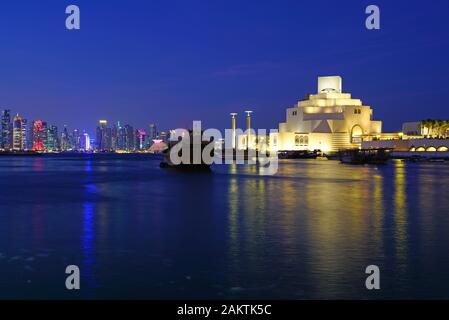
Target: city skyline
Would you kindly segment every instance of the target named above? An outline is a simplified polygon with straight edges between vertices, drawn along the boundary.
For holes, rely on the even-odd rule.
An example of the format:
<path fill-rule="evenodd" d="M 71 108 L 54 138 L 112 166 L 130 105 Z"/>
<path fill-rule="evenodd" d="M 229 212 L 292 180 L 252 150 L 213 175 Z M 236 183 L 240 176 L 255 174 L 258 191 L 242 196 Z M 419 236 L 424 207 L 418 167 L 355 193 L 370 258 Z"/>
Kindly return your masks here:
<path fill-rule="evenodd" d="M 83 129 L 77 127 L 69 129 L 66 125 L 62 126 L 55 125 L 39 119 L 31 120 L 21 116 L 21 114 L 13 112 L 9 109 L 0 109 L 0 150 L 49 152 L 62 151 L 114 151 L 121 150 L 130 151 L 147 150 L 153 143 L 152 141 L 158 139 L 166 140 L 167 136 L 167 131 L 159 130 L 158 126 L 154 123 L 150 123 L 146 128 L 138 128 L 126 123 L 122 125 L 120 121 L 110 122 L 106 120 L 99 120 L 98 125 L 94 133 L 90 133 Z M 105 139 L 109 141 L 105 144 Z M 106 134 L 103 130 L 107 130 Z"/>
<path fill-rule="evenodd" d="M 80 0 L 82 26 L 80 31 L 69 31 L 64 28 L 64 5 L 54 1 L 39 4 L 28 1 L 5 4 L 0 16 L 0 34 L 5 43 L 0 58 L 8 63 L 3 65 L 0 83 L 0 108 L 18 110 L 34 119 L 46 118 L 49 123 L 84 128 L 93 135 L 98 119 L 119 119 L 124 123 L 132 123 L 138 127 L 147 127 L 141 119 L 156 119 L 162 128 L 182 128 L 199 118 L 208 127 L 223 128 L 228 126 L 228 119 L 222 116 L 236 110 L 249 108 L 258 114 L 253 126 L 263 128 L 274 128 L 282 119 L 282 111 L 314 88 L 309 79 L 319 76 L 340 74 L 356 96 L 364 97 L 367 103 L 376 108 L 378 117 L 384 120 L 385 131 L 399 130 L 402 121 L 414 121 L 425 118 L 448 118 L 447 111 L 441 103 L 445 98 L 444 86 L 449 69 L 446 57 L 449 53 L 449 43 L 445 35 L 449 27 L 444 15 L 449 5 L 446 1 L 434 1 L 422 7 L 418 1 L 377 1 L 382 10 L 382 28 L 376 31 L 366 30 L 365 25 L 365 3 L 349 2 L 337 6 L 331 1 L 303 4 L 294 2 L 253 4 L 231 1 L 223 5 L 195 1 L 171 6 L 163 2 L 131 1 L 124 12 L 120 2 L 108 3 L 106 10 L 102 4 Z"/>

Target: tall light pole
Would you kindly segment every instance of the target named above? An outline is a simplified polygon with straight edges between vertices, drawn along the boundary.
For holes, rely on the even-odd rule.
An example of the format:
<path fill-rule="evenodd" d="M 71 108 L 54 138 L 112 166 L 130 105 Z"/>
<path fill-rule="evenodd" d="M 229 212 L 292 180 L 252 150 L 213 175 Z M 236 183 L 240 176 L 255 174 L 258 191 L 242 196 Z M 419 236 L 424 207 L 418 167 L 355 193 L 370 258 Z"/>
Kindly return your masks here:
<path fill-rule="evenodd" d="M 232 117 L 231 119 L 232 137 L 232 149 L 235 149 L 236 147 L 236 119 L 237 113 L 230 113 L 231 117 Z"/>
<path fill-rule="evenodd" d="M 245 112 L 247 115 L 246 119 L 247 133 L 247 150 L 249 150 L 250 141 L 251 131 L 250 133 L 251 127 L 251 113 L 253 113 L 253 111 L 245 111 Z"/>

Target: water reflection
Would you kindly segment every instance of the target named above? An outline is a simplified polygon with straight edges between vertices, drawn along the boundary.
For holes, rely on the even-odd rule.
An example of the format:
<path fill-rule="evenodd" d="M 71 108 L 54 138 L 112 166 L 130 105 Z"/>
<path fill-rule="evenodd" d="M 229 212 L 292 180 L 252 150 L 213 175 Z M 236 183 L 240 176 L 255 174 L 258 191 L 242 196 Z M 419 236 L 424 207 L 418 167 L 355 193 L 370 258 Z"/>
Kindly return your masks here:
<path fill-rule="evenodd" d="M 62 297 L 67 294 L 56 275 L 62 263 L 79 263 L 88 297 L 103 298 L 285 298 L 292 299 L 315 298 L 368 298 L 373 296 L 364 287 L 365 269 L 368 264 L 379 264 L 382 274 L 381 291 L 374 294 L 376 298 L 445 297 L 449 296 L 449 257 L 447 253 L 449 218 L 447 211 L 449 200 L 443 193 L 449 186 L 449 166 L 442 164 L 416 164 L 393 162 L 386 166 L 346 166 L 333 161 L 281 161 L 277 175 L 261 175 L 262 166 L 229 165 L 216 168 L 210 175 L 176 173 L 159 169 L 159 163 L 148 158 L 132 157 L 126 161 L 106 155 L 95 155 L 90 158 L 44 158 L 40 165 L 32 159 L 3 162 L 0 168 L 1 207 L 0 222 L 0 253 L 9 258 L 0 261 L 0 273 L 16 275 L 5 278 L 6 286 L 15 290 L 15 296 Z M 30 280 L 56 284 L 47 290 L 31 289 L 22 276 L 25 266 Z M 18 269 L 21 261 L 27 263 Z"/>
<path fill-rule="evenodd" d="M 405 272 L 404 268 L 407 268 L 407 226 L 408 222 L 407 217 L 407 205 L 406 182 L 406 171 L 404 162 L 395 161 L 394 164 L 394 204 L 394 212 L 395 234 L 394 238 L 396 242 L 396 252 L 398 268 L 400 272 Z"/>
<path fill-rule="evenodd" d="M 404 278 L 409 277 L 408 262 L 408 224 L 407 169 L 403 162 L 393 162 L 391 167 L 343 166 L 333 162 L 292 162 L 284 161 L 277 176 L 261 178 L 252 167 L 230 167 L 231 176 L 228 187 L 230 260 L 231 274 L 240 274 L 239 279 L 230 280 L 233 286 L 243 287 L 251 282 L 243 277 L 256 269 L 263 279 L 275 278 L 269 271 L 275 269 L 282 281 L 291 281 L 287 286 L 293 295 L 301 297 L 307 291 L 309 296 L 335 298 L 344 296 L 342 289 L 350 297 L 362 297 L 367 295 L 362 286 L 354 288 L 354 278 L 363 280 L 365 267 L 371 264 L 377 264 L 384 268 L 391 268 Z M 389 249 L 392 245 L 396 261 L 392 262 Z M 308 276 L 294 275 L 289 272 L 304 272 Z M 265 260 L 265 265 L 260 265 L 259 260 Z M 388 223 L 391 215 L 393 226 Z M 235 174 L 245 178 L 236 179 Z M 389 178 L 392 171 L 393 179 Z"/>
<path fill-rule="evenodd" d="M 83 203 L 83 227 L 81 240 L 83 259 L 82 269 L 84 282 L 87 283 L 87 288 L 91 290 L 97 287 L 96 275 L 94 270 L 97 263 L 96 261 L 95 235 L 95 203 L 91 200 L 94 200 L 97 192 L 97 187 L 92 178 L 92 159 L 88 158 L 85 162 L 86 181 L 85 190 L 85 199 L 91 199 Z M 92 291 L 86 291 L 91 294 L 92 294 Z"/>
<path fill-rule="evenodd" d="M 95 222 L 94 211 L 95 207 L 92 202 L 87 202 L 84 204 L 83 223 L 83 233 L 81 239 L 83 258 L 82 270 L 83 276 L 83 287 L 85 282 L 88 289 L 97 288 L 96 278 L 94 269 L 96 265 L 96 256 L 95 258 L 96 251 L 94 243 L 95 243 Z"/>

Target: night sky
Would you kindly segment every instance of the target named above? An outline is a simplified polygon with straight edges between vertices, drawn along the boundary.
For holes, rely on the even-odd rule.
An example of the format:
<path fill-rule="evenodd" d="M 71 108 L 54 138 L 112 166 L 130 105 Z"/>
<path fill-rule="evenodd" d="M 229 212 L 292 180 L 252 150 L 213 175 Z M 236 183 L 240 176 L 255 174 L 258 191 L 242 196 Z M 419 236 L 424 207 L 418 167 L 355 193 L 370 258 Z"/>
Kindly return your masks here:
<path fill-rule="evenodd" d="M 374 118 L 384 122 L 384 131 L 398 130 L 402 122 L 431 118 L 449 118 L 449 0 L 415 1 L 362 1 L 336 0 L 292 1 L 228 0 L 224 1 L 112 0 L 44 0 L 17 0 L 0 2 L 0 109 L 8 108 L 30 120 L 41 119 L 60 126 L 66 124 L 71 128 L 87 129 L 91 134 L 100 118 L 145 128 L 154 121 L 160 128 L 191 127 L 191 120 L 202 119 L 204 126 L 219 128 L 229 127 L 229 112 L 240 112 L 239 126 L 244 127 L 243 110 L 254 109 L 254 126 L 261 128 L 276 128 L 285 117 L 285 109 L 308 93 L 316 93 L 317 75 L 342 75 L 344 90 L 374 108 Z M 381 8 L 381 31 L 372 31 L 365 29 L 365 7 L 374 3 Z M 65 7 L 74 3 L 81 8 L 81 31 L 65 30 Z"/>

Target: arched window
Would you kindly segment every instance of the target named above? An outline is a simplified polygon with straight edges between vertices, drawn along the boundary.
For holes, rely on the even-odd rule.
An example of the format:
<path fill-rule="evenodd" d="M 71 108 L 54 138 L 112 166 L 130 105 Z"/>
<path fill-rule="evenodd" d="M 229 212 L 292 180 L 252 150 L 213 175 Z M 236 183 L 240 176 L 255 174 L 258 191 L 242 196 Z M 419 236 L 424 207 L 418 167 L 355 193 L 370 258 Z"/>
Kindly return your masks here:
<path fill-rule="evenodd" d="M 304 144 L 307 145 L 309 144 L 309 140 L 308 136 L 305 136 L 304 139 Z"/>
<path fill-rule="evenodd" d="M 296 135 L 295 138 L 295 146 L 299 146 L 300 144 L 300 136 Z"/>
<path fill-rule="evenodd" d="M 448 152 L 449 150 L 449 148 L 445 146 L 442 146 L 438 148 L 437 151 L 442 152 Z"/>
<path fill-rule="evenodd" d="M 352 128 L 351 133 L 351 143 L 354 144 L 361 144 L 362 140 L 363 131 L 361 127 L 358 125 L 356 125 Z"/>

